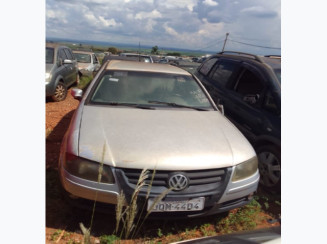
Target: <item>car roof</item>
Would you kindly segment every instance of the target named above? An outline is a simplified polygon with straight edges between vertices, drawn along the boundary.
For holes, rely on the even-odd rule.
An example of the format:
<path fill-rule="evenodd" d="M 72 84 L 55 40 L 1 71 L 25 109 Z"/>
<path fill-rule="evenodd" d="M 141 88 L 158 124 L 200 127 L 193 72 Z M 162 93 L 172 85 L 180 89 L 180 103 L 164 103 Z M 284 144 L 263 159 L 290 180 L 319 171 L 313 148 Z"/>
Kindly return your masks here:
<path fill-rule="evenodd" d="M 239 60 L 246 61 L 255 62 L 269 65 L 271 68 L 276 69 L 280 69 L 281 65 L 281 57 L 272 55 L 273 56 L 261 56 L 247 53 L 230 51 L 224 51 L 226 52 L 221 52 L 214 56 L 230 58 Z"/>
<path fill-rule="evenodd" d="M 165 64 L 153 63 L 137 62 L 133 61 L 117 60 L 111 60 L 111 61 L 107 63 L 105 69 L 108 70 L 114 70 L 135 71 L 151 72 L 162 73 L 166 73 L 173 74 L 186 75 L 190 76 L 191 74 L 188 72 L 182 69 L 175 66 Z"/>
<path fill-rule="evenodd" d="M 123 53 L 119 54 L 122 56 L 126 55 L 131 56 L 137 56 L 146 57 L 150 57 L 150 55 L 143 54 L 131 53 Z"/>
<path fill-rule="evenodd" d="M 94 52 L 86 51 L 77 50 L 73 50 L 73 53 L 77 53 L 88 54 L 94 54 Z"/>

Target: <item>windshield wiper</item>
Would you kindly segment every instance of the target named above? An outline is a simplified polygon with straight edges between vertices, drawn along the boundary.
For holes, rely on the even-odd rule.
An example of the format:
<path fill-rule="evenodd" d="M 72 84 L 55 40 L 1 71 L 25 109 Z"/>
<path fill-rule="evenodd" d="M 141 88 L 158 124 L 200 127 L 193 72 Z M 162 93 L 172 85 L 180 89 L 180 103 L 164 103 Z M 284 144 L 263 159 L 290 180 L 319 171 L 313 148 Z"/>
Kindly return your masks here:
<path fill-rule="evenodd" d="M 137 108 L 142 109 L 155 109 L 155 108 L 148 106 L 141 105 L 136 103 L 128 103 L 112 102 L 92 102 L 94 103 L 103 105 L 120 106 L 124 106 Z"/>
<path fill-rule="evenodd" d="M 169 106 L 176 107 L 187 108 L 196 110 L 201 111 L 208 111 L 208 110 L 203 108 L 195 107 L 184 105 L 174 103 L 170 102 L 154 101 L 148 101 L 148 103 L 159 104 L 164 104 Z"/>

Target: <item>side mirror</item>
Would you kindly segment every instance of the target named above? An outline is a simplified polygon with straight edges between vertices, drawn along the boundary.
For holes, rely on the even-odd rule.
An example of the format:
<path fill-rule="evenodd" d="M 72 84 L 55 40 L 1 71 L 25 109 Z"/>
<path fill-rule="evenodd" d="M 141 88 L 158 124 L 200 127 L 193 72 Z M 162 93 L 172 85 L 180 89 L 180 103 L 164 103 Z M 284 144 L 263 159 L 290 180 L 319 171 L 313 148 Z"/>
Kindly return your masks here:
<path fill-rule="evenodd" d="M 83 94 L 83 90 L 82 90 L 78 88 L 73 88 L 71 91 L 71 95 L 72 95 L 74 99 L 81 101 Z"/>
<path fill-rule="evenodd" d="M 244 101 L 249 104 L 254 104 L 259 100 L 260 96 L 259 94 L 247 94 L 249 95 L 245 95 L 243 98 L 243 102 Z"/>

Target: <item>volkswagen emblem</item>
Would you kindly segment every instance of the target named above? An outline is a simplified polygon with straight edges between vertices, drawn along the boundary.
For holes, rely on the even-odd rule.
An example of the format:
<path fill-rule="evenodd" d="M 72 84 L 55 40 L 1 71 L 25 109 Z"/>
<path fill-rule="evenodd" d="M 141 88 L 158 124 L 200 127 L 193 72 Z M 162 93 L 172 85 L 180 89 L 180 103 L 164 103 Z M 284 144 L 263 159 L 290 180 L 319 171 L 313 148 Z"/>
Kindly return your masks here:
<path fill-rule="evenodd" d="M 181 174 L 174 174 L 169 178 L 168 183 L 169 187 L 173 189 L 174 190 L 179 191 L 184 189 L 188 186 L 189 182 L 188 178 L 185 175 Z"/>

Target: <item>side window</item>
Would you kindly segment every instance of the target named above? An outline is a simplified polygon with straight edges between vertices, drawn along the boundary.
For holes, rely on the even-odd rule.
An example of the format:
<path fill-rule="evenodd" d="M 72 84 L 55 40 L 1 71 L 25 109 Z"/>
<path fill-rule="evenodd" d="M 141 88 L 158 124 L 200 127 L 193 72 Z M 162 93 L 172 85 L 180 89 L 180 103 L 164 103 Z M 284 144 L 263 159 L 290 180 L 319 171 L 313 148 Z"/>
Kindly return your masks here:
<path fill-rule="evenodd" d="M 239 64 L 237 63 L 232 62 L 228 61 L 223 61 L 218 63 L 217 67 L 212 76 L 212 78 L 216 84 L 217 83 L 220 84 L 220 85 L 225 87 L 227 83 L 232 75 L 237 69 L 239 66 Z"/>
<path fill-rule="evenodd" d="M 63 49 L 60 49 L 59 52 L 59 56 L 62 60 L 63 62 L 63 60 L 68 59 Z"/>
<path fill-rule="evenodd" d="M 93 63 L 98 63 L 98 61 L 95 55 L 96 54 L 92 54 L 93 59 Z"/>
<path fill-rule="evenodd" d="M 276 115 L 279 115 L 280 113 L 280 112 L 274 98 L 269 90 L 268 92 L 267 90 L 266 96 L 265 94 L 263 105 L 263 109 L 265 109 L 267 111 Z"/>
<path fill-rule="evenodd" d="M 199 72 L 204 75 L 208 75 L 208 74 L 212 67 L 216 62 L 219 59 L 217 58 L 212 58 L 205 62 L 204 63 L 200 69 Z"/>
<path fill-rule="evenodd" d="M 243 96 L 246 95 L 260 95 L 262 92 L 264 88 L 264 85 L 258 76 L 249 70 L 245 69 L 241 76 L 238 80 L 234 88 L 235 91 Z"/>
<path fill-rule="evenodd" d="M 72 54 L 70 50 L 65 48 L 64 50 L 66 55 L 68 59 L 73 60 L 74 59 Z"/>

